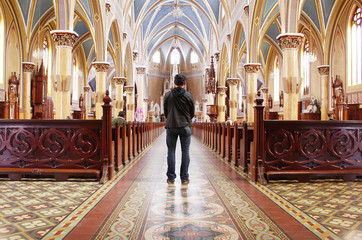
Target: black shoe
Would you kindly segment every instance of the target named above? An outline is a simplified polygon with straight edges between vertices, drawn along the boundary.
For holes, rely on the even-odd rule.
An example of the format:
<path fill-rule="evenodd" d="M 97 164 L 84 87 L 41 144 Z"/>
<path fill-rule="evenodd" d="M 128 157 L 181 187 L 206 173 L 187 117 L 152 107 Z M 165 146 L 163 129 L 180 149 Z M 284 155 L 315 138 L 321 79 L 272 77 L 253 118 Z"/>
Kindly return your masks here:
<path fill-rule="evenodd" d="M 181 181 L 183 185 L 185 185 L 189 184 L 190 180 L 188 179 L 182 179 Z"/>
<path fill-rule="evenodd" d="M 174 184 L 175 180 L 173 179 L 167 179 L 167 183 L 170 184 Z"/>

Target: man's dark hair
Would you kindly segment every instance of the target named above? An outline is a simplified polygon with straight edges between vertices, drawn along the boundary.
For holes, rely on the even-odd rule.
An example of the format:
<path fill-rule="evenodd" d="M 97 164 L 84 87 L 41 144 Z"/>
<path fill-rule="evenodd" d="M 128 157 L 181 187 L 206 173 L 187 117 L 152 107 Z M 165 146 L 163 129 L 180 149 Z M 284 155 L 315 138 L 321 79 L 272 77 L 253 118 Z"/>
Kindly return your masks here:
<path fill-rule="evenodd" d="M 125 115 L 124 111 L 119 111 L 118 116 L 121 117 L 125 117 Z"/>
<path fill-rule="evenodd" d="M 176 86 L 183 86 L 186 82 L 186 77 L 182 74 L 176 74 L 174 78 L 174 82 Z"/>

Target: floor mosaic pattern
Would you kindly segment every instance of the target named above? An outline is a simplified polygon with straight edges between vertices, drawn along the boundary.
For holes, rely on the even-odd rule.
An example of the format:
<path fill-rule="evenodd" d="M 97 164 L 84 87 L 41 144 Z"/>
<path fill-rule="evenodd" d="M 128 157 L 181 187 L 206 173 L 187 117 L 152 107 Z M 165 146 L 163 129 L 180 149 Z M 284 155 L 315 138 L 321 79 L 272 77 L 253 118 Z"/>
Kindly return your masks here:
<path fill-rule="evenodd" d="M 101 187 L 98 182 L 65 182 L 43 181 L 2 181 L 0 187 L 0 240 L 14 239 L 18 240 L 27 239 L 41 239 L 46 233 L 60 222 L 69 214 Z"/>
<path fill-rule="evenodd" d="M 362 182 L 346 182 L 335 180 L 321 180 L 314 182 L 306 183 L 288 182 L 275 182 L 267 185 L 267 188 L 271 190 L 278 195 L 296 207 L 333 232 L 342 239 L 353 239 L 357 240 L 362 239 Z"/>
<path fill-rule="evenodd" d="M 95 239 L 271 239 L 291 239 L 287 235 L 234 184 L 228 178 L 225 174 L 206 158 L 191 159 L 190 176 L 193 176 L 189 185 L 183 185 L 176 181 L 175 185 L 167 185 L 165 176 L 166 168 L 163 150 L 154 155 L 149 161 L 120 202 L 96 235 Z M 180 152 L 176 155 L 180 157 Z"/>

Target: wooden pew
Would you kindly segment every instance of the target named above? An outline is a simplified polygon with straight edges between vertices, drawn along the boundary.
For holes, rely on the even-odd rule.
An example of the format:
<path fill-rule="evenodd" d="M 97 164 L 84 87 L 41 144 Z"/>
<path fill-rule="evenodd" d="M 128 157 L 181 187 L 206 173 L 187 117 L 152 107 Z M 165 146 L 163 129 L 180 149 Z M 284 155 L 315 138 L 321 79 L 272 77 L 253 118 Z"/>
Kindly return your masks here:
<path fill-rule="evenodd" d="M 258 136 L 256 141 L 254 138 L 255 150 L 254 157 L 251 162 L 252 167 L 251 176 L 253 181 L 258 180 L 264 184 L 271 179 L 290 178 L 297 179 L 302 182 L 308 181 L 313 177 L 341 177 L 346 181 L 353 181 L 358 176 L 362 176 L 362 121 L 280 121 L 270 120 L 266 121 L 259 117 L 263 112 L 262 100 L 257 102 L 255 114 L 255 122 L 254 137 Z"/>
<path fill-rule="evenodd" d="M 1 141 L 0 148 L 0 175 L 6 175 L 12 180 L 19 180 L 23 177 L 32 176 L 53 176 L 57 180 L 65 180 L 72 176 L 81 177 L 96 177 L 102 183 L 113 177 L 114 167 L 112 154 L 111 117 L 111 108 L 108 90 L 104 99 L 103 112 L 103 120 L 0 120 L 0 137 Z"/>

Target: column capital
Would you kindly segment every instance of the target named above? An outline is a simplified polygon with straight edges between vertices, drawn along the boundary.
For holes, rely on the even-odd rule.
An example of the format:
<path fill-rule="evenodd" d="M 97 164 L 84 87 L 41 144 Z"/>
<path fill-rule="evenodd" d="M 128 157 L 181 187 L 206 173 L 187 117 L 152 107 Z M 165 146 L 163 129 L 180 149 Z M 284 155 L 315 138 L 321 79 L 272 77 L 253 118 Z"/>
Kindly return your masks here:
<path fill-rule="evenodd" d="M 77 33 L 73 31 L 61 30 L 54 30 L 50 32 L 50 33 L 53 39 L 56 44 L 56 46 L 65 47 L 73 47 L 74 44 L 78 38 L 78 34 Z"/>
<path fill-rule="evenodd" d="M 304 36 L 303 34 L 299 33 L 284 33 L 286 34 L 281 34 L 277 36 L 278 43 L 282 50 L 287 49 L 298 49 L 302 43 Z"/>
<path fill-rule="evenodd" d="M 113 78 L 115 82 L 115 83 L 119 85 L 123 85 L 126 81 L 126 78 L 124 77 L 115 77 Z"/>
<path fill-rule="evenodd" d="M 247 100 L 247 95 L 242 95 L 242 99 L 245 100 Z"/>
<path fill-rule="evenodd" d="M 218 88 L 217 86 L 217 92 L 220 94 L 225 94 L 227 90 L 227 87 L 223 86 L 219 86 Z"/>
<path fill-rule="evenodd" d="M 238 85 L 239 81 L 239 78 L 227 78 L 227 83 L 232 86 L 234 86 Z"/>
<path fill-rule="evenodd" d="M 84 88 L 84 92 L 89 92 L 90 91 L 90 87 L 89 86 L 85 86 Z"/>
<path fill-rule="evenodd" d="M 268 88 L 264 87 L 260 89 L 263 93 L 263 95 L 269 94 L 268 93 Z"/>
<path fill-rule="evenodd" d="M 150 99 L 146 98 L 142 100 L 145 102 L 148 102 L 149 100 Z"/>
<path fill-rule="evenodd" d="M 261 64 L 259 63 L 247 63 L 243 65 L 246 72 L 249 73 L 256 73 L 260 70 L 261 66 Z"/>
<path fill-rule="evenodd" d="M 322 66 L 318 66 L 317 68 L 319 72 L 320 75 L 329 75 L 329 65 L 320 65 Z"/>
<path fill-rule="evenodd" d="M 22 63 L 23 67 L 23 72 L 33 72 L 33 71 L 35 68 L 35 63 L 29 62 L 24 62 Z"/>
<path fill-rule="evenodd" d="M 92 64 L 94 67 L 97 73 L 98 72 L 107 72 L 107 71 L 109 68 L 110 64 L 107 62 L 93 62 Z"/>
<path fill-rule="evenodd" d="M 208 101 L 208 99 L 207 98 L 203 98 L 202 101 L 203 103 L 207 103 Z"/>
<path fill-rule="evenodd" d="M 137 66 L 136 69 L 137 74 L 141 74 L 139 75 L 144 74 L 146 73 L 146 67 L 144 66 Z"/>
<path fill-rule="evenodd" d="M 134 86 L 125 86 L 124 88 L 127 93 L 130 94 L 128 93 L 133 93 Z"/>

